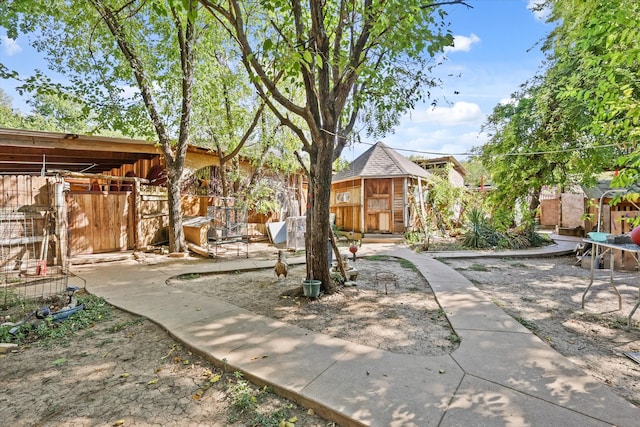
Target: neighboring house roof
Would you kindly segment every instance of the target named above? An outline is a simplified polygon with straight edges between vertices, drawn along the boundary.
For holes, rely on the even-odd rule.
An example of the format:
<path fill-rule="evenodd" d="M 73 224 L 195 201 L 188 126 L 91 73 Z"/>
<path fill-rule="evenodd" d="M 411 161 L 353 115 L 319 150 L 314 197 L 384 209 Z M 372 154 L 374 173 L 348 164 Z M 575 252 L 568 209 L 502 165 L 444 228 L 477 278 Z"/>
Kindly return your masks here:
<path fill-rule="evenodd" d="M 451 156 L 445 156 L 443 157 L 434 158 L 426 159 L 420 159 L 414 160 L 415 163 L 428 170 L 433 168 L 442 167 L 448 164 L 452 164 L 454 169 L 464 178 L 468 173 L 466 169 L 455 157 Z"/>
<path fill-rule="evenodd" d="M 589 199 L 600 199 L 606 193 L 605 198 L 612 199 L 616 194 L 633 193 L 640 193 L 640 187 L 634 185 L 630 188 L 614 188 L 610 187 L 611 181 L 609 180 L 597 182 L 595 186 L 590 188 L 586 188 L 585 186 L 582 186 L 582 190 Z"/>
<path fill-rule="evenodd" d="M 333 183 L 356 178 L 400 177 L 409 176 L 426 178 L 430 176 L 430 173 L 397 152 L 382 142 L 378 142 L 360 156 L 351 162 L 347 168 L 335 174 L 332 179 Z"/>

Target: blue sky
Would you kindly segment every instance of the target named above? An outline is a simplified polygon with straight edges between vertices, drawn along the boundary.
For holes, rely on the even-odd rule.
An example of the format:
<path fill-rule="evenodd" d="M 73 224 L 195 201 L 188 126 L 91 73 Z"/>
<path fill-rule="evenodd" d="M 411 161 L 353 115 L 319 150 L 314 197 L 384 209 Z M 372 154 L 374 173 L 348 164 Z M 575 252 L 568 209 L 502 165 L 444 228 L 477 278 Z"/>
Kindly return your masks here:
<path fill-rule="evenodd" d="M 462 161 L 467 157 L 459 154 L 469 152 L 473 146 L 481 146 L 487 137 L 479 133 L 482 125 L 497 103 L 506 101 L 518 87 L 536 74 L 543 62 L 544 57 L 538 44 L 552 28 L 544 19 L 529 10 L 535 0 L 471 0 L 472 10 L 462 6 L 448 7 L 451 29 L 455 37 L 455 47 L 446 53 L 447 60 L 436 71 L 444 81 L 443 89 L 432 92 L 433 97 L 439 98 L 436 109 L 427 104 L 420 106 L 405 116 L 396 132 L 382 139 L 385 143 L 406 156 L 414 154 L 429 158 L 452 154 Z M 359 144 L 345 151 L 343 157 L 350 161 L 370 147 L 366 144 Z M 368 143 L 376 143 L 371 140 L 364 140 Z"/>
<path fill-rule="evenodd" d="M 436 69 L 436 74 L 444 80 L 444 88 L 431 91 L 438 104 L 434 109 L 429 103 L 420 106 L 402 118 L 401 123 L 394 133 L 381 140 L 407 157 L 412 154 L 427 157 L 438 157 L 442 155 L 454 155 L 462 161 L 467 157 L 461 154 L 469 152 L 472 147 L 482 145 L 486 138 L 480 131 L 482 124 L 497 104 L 506 100 L 523 83 L 535 75 L 544 60 L 537 43 L 550 31 L 551 27 L 529 10 L 535 0 L 470 0 L 471 10 L 463 6 L 448 7 L 451 29 L 456 38 L 455 47 L 445 53 L 446 61 Z M 44 71 L 46 67 L 39 54 L 29 46 L 27 39 L 9 40 L 0 29 L 0 62 L 24 75 L 29 75 L 37 68 Z M 14 108 L 29 111 L 25 101 L 16 92 L 14 82 L 0 80 L 0 86 L 12 99 Z M 347 161 L 351 161 L 368 149 L 375 140 L 369 140 L 363 135 L 364 144 L 359 144 L 345 150 L 342 155 Z"/>

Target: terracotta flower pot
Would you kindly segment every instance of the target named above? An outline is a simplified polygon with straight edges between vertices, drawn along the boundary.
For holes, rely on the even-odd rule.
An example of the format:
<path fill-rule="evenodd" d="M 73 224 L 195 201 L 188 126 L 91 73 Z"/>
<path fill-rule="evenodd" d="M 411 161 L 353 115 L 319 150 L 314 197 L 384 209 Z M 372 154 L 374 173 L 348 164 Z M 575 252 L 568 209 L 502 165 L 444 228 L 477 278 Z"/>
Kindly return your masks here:
<path fill-rule="evenodd" d="M 635 245 L 640 245 L 640 226 L 638 226 L 633 229 L 630 234 L 630 237 L 633 243 L 637 244 Z"/>

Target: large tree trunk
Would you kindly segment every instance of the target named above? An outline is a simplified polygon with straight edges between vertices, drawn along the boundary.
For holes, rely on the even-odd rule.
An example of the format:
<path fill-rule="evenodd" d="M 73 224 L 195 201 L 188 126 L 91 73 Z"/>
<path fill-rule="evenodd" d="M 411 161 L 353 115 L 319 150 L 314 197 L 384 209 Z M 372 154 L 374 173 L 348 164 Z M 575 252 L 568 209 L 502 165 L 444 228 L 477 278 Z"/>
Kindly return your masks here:
<path fill-rule="evenodd" d="M 333 145 L 329 143 L 318 144 L 318 149 L 310 153 L 310 177 L 306 219 L 307 223 L 306 230 L 307 236 L 305 240 L 306 244 L 307 277 L 322 281 L 322 290 L 329 295 L 335 292 L 335 286 L 330 277 L 329 242 L 329 214 L 332 168 Z"/>
<path fill-rule="evenodd" d="M 532 192 L 530 197 L 529 210 L 528 214 L 529 216 L 528 226 L 533 228 L 537 214 L 537 210 L 540 204 L 540 200 L 541 188 L 535 188 Z"/>

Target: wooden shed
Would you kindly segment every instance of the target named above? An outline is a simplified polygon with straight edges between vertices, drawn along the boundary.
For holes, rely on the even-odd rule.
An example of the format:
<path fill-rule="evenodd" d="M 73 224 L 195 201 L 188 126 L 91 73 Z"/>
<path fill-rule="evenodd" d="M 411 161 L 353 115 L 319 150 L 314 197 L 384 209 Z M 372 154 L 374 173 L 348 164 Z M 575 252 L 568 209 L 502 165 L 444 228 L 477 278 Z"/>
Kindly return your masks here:
<path fill-rule="evenodd" d="M 403 234 L 411 223 L 411 215 L 424 207 L 421 196 L 429 173 L 382 142 L 378 142 L 349 165 L 346 169 L 335 174 L 332 180 L 330 210 L 335 216 L 335 225 L 341 230 L 364 233 Z"/>
<path fill-rule="evenodd" d="M 159 145 L 148 141 L 119 138 L 17 129 L 0 129 L 0 210 L 10 218 L 13 212 L 38 211 L 40 217 L 34 229 L 37 236 L 42 237 L 42 219 L 47 211 L 61 213 L 49 215 L 60 222 L 64 219 L 64 229 L 58 229 L 56 241 L 68 244 L 68 254 L 72 256 L 133 250 L 168 242 L 168 197 L 166 188 L 162 187 L 164 164 L 164 158 Z M 209 170 L 213 176 L 220 165 L 219 156 L 214 150 L 189 145 L 185 161 L 185 185 L 193 184 L 196 171 Z M 181 199 L 183 216 L 188 217 L 207 216 L 210 207 L 220 205 L 220 195 L 213 188 L 205 188 L 203 194 L 184 191 Z M 304 214 L 298 201 L 305 194 L 301 174 L 286 177 L 285 189 L 290 190 L 285 198 L 288 203 L 286 213 L 294 216 Z M 247 159 L 240 159 L 240 166 L 245 173 L 253 168 Z"/>
<path fill-rule="evenodd" d="M 122 138 L 0 128 L 0 183 L 3 190 L 0 206 L 7 215 L 14 212 L 37 211 L 40 218 L 47 212 L 56 220 L 56 235 L 53 241 L 68 245 L 68 251 L 61 252 L 71 256 L 130 250 L 168 241 L 168 198 L 166 189 L 152 183 L 148 178 L 156 171 L 163 170 L 164 161 L 160 147 L 152 142 Z M 219 164 L 218 157 L 207 149 L 189 146 L 185 163 L 186 168 L 193 171 L 206 166 Z M 183 200 L 184 208 L 193 210 L 194 203 L 200 212 L 207 212 L 202 200 Z M 36 223 L 35 233 L 42 237 L 42 226 Z"/>

